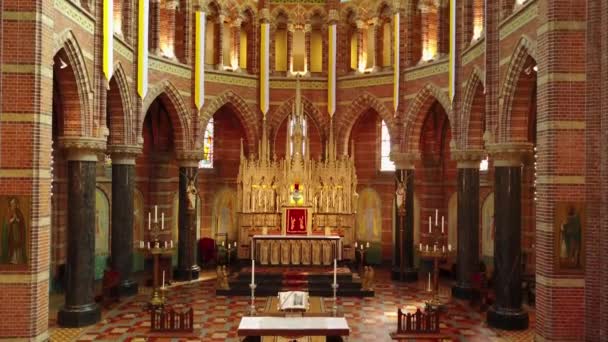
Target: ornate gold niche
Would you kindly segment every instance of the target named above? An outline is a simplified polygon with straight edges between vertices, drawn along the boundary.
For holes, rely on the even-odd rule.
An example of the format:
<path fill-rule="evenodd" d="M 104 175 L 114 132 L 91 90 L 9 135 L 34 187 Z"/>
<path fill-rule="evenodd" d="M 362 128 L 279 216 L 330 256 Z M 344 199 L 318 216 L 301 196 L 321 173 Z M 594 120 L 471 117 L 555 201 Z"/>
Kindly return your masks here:
<path fill-rule="evenodd" d="M 301 99 L 299 76 L 296 80 L 296 90 L 295 103 L 289 117 L 288 132 L 286 140 L 286 158 L 278 160 L 276 156 L 271 158 L 266 124 L 264 120 L 258 156 L 245 157 L 242 145 L 237 187 L 239 248 L 238 252 L 239 258 L 249 258 L 251 254 L 250 247 L 251 238 L 255 235 L 286 235 L 286 210 L 290 208 L 307 208 L 306 235 L 337 235 L 342 237 L 342 258 L 351 259 L 355 256 L 352 247 L 354 241 L 355 217 L 358 196 L 356 192 L 357 182 L 354 159 L 346 155 L 337 158 L 332 125 L 323 159 L 315 161 L 310 158 L 310 154 L 306 120 Z"/>

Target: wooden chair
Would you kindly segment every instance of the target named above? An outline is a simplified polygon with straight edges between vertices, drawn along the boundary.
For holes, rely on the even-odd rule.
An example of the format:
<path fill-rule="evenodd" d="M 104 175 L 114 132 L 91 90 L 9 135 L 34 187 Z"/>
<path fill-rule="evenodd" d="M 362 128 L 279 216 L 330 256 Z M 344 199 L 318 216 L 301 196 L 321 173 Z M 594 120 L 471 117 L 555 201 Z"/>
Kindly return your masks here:
<path fill-rule="evenodd" d="M 398 308 L 398 322 L 397 331 L 390 334 L 391 339 L 400 341 L 402 340 L 419 339 L 441 341 L 450 337 L 449 336 L 440 332 L 440 312 L 433 310 L 423 312 L 417 309 L 415 313 L 404 313 Z"/>

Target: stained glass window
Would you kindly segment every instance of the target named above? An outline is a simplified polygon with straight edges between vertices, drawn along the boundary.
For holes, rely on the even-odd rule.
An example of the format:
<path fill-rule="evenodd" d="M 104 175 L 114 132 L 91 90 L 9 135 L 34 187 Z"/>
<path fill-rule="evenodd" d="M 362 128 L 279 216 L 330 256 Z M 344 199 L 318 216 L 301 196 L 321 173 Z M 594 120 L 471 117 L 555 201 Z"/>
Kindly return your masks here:
<path fill-rule="evenodd" d="M 204 151 L 203 159 L 199 163 L 199 168 L 213 168 L 213 159 L 214 143 L 213 145 L 214 139 L 214 121 L 212 117 L 206 126 L 203 145 L 203 153 Z"/>
<path fill-rule="evenodd" d="M 395 171 L 395 165 L 390 159 L 391 144 L 390 137 L 388 129 L 384 120 L 383 119 L 381 127 L 381 165 L 380 167 L 381 171 Z"/>

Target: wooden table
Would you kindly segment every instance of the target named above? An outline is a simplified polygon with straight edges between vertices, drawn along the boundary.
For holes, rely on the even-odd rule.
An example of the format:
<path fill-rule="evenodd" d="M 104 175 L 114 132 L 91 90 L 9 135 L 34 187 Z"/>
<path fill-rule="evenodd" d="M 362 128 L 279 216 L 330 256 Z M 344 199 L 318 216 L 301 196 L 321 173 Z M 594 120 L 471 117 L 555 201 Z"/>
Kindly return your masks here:
<path fill-rule="evenodd" d="M 350 331 L 347 321 L 344 317 L 276 317 L 260 316 L 258 317 L 242 317 L 238 329 L 238 336 L 242 337 L 265 336 L 299 337 L 306 336 L 348 336 Z"/>

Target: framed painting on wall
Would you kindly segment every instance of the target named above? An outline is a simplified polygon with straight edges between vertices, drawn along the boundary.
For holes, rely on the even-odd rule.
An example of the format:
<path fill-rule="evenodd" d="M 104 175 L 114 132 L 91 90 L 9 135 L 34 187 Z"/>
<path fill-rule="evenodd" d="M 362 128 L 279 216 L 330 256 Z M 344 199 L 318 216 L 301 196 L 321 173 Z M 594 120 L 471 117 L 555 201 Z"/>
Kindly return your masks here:
<path fill-rule="evenodd" d="M 582 273 L 584 270 L 584 236 L 586 225 L 585 204 L 582 202 L 557 202 L 555 205 L 554 228 L 554 256 L 556 268 L 559 272 L 566 273 Z"/>
<path fill-rule="evenodd" d="M 30 197 L 18 195 L 12 196 L 0 196 L 0 265 L 7 265 L 18 268 L 22 265 L 27 265 L 29 258 L 29 244 L 31 225 L 31 217 L 30 213 L 31 207 L 31 201 Z"/>

